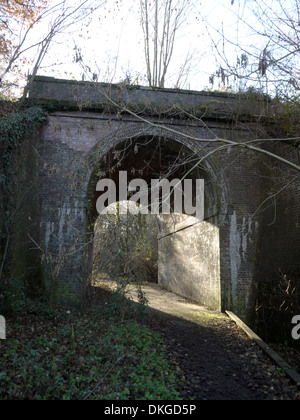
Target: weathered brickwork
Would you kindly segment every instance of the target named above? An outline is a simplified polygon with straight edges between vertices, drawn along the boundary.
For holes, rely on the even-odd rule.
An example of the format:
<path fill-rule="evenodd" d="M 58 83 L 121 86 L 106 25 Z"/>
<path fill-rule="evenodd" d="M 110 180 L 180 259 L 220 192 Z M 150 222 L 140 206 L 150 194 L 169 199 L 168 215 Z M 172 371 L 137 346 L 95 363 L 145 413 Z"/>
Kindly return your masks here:
<path fill-rule="evenodd" d="M 170 156 L 163 156 L 160 165 L 167 166 L 171 155 L 184 146 L 189 153 L 200 158 L 205 157 L 216 146 L 209 143 L 200 143 L 184 136 L 187 135 L 209 140 L 216 136 L 245 142 L 259 136 L 254 125 L 250 129 L 244 124 L 238 126 L 226 115 L 225 119 L 220 117 L 222 107 L 232 108 L 233 97 L 213 98 L 214 113 L 204 123 L 167 115 L 146 117 L 152 124 L 148 124 L 127 113 L 95 110 L 95 102 L 101 101 L 90 84 L 85 90 L 83 84 L 71 85 L 44 79 L 37 80 L 30 98 L 46 101 L 68 101 L 81 100 L 82 110 L 61 110 L 51 112 L 47 123 L 41 132 L 37 153 L 39 165 L 39 188 L 38 193 L 39 207 L 36 239 L 43 251 L 43 271 L 50 289 L 54 288 L 59 299 L 65 303 L 76 304 L 80 300 L 83 282 L 91 272 L 92 233 L 88 231 L 87 220 L 88 199 L 92 196 L 93 206 L 92 177 L 95 171 L 105 171 L 109 165 L 116 165 L 120 156 L 113 151 L 127 147 L 127 155 L 116 170 L 138 170 L 139 161 L 145 160 L 159 142 L 163 142 L 164 150 L 171 149 Z M 183 226 L 184 220 L 171 228 L 167 222 L 158 239 L 160 252 L 159 271 L 161 284 L 173 291 L 193 299 L 214 309 L 231 309 L 246 320 L 250 318 L 254 308 L 256 281 L 263 281 L 263 277 L 281 268 L 287 270 L 299 265 L 300 226 L 299 211 L 299 180 L 291 180 L 296 173 L 260 154 L 231 147 L 218 152 L 206 158 L 197 174 L 205 178 L 206 192 L 205 222 L 201 224 L 189 223 Z M 172 91 L 160 92 L 144 91 L 127 92 L 131 102 L 146 100 L 148 92 L 151 96 L 148 105 L 155 100 L 161 103 L 164 95 L 172 96 Z M 299 153 L 291 146 L 278 144 L 274 150 L 279 154 L 289 157 L 299 162 Z M 211 99 L 193 93 L 193 101 L 202 104 Z M 269 202 L 270 206 L 261 204 L 282 189 L 282 194 Z M 184 92 L 182 102 L 187 102 L 188 94 Z M 138 154 L 135 148 L 136 142 L 141 143 Z M 180 92 L 176 92 L 177 102 L 180 97 Z M 274 178 L 274 165 L 278 171 Z M 220 105 L 216 113 L 216 101 Z"/>

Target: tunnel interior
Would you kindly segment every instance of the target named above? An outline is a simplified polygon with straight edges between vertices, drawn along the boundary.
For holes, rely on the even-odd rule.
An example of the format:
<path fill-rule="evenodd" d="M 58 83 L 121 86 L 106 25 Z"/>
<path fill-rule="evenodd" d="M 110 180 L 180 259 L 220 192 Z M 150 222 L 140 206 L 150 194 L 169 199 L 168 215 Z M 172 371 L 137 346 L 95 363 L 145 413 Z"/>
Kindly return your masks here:
<path fill-rule="evenodd" d="M 89 259 L 91 279 L 95 280 L 96 276 L 114 278 L 138 278 L 143 281 L 154 281 L 178 294 L 215 308 L 220 306 L 220 246 L 217 211 L 217 192 L 211 175 L 205 166 L 199 163 L 199 154 L 176 141 L 160 137 L 147 136 L 129 139 L 110 150 L 98 163 L 93 172 L 88 190 L 87 227 L 87 239 L 89 243 Z M 193 185 L 191 201 L 196 205 L 196 182 L 200 179 L 204 179 L 204 221 L 184 213 L 184 204 L 182 214 L 174 214 L 174 194 L 171 189 L 170 214 L 152 214 L 120 214 L 120 209 L 129 205 L 119 198 L 119 172 L 126 172 L 128 184 L 135 179 L 143 179 L 149 187 L 149 202 L 150 204 L 151 180 L 156 179 L 178 180 L 191 179 Z M 115 202 L 110 206 L 111 214 L 101 214 L 97 212 L 97 200 L 101 194 L 95 190 L 100 179 L 109 179 L 117 185 Z"/>

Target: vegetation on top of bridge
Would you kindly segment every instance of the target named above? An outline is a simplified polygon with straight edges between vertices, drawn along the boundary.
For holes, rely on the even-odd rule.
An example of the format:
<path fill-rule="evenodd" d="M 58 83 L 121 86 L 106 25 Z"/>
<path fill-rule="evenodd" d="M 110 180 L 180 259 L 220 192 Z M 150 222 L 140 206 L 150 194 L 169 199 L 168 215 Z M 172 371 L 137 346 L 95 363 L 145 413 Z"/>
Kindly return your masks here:
<path fill-rule="evenodd" d="M 197 125 L 209 120 L 219 121 L 220 123 L 249 124 L 250 130 L 254 123 L 258 125 L 262 138 L 275 139 L 281 138 L 296 148 L 300 148 L 300 142 L 298 138 L 300 101 L 297 97 L 291 102 L 286 103 L 279 98 L 271 98 L 254 89 L 237 93 L 217 91 L 193 91 L 174 89 L 146 87 L 137 85 L 128 85 L 124 83 L 114 84 L 58 79 L 41 76 L 37 76 L 30 87 L 26 106 L 40 106 L 49 112 L 85 111 L 106 114 L 115 114 L 115 117 L 121 119 L 129 115 L 145 116 L 149 118 L 157 118 L 171 120 L 185 120 L 191 125 Z"/>
<path fill-rule="evenodd" d="M 192 91 L 175 89 L 155 88 L 136 85 L 128 85 L 124 83 L 115 84 L 84 82 L 69 80 L 63 80 L 39 76 L 35 78 L 30 88 L 27 104 L 43 106 L 50 112 L 59 111 L 69 111 L 80 110 L 121 114 L 127 114 L 125 108 L 140 115 L 146 115 L 150 117 L 160 117 L 189 120 L 196 118 L 223 120 L 260 121 L 270 116 L 270 98 L 252 90 L 239 94 L 227 92 L 211 91 Z"/>

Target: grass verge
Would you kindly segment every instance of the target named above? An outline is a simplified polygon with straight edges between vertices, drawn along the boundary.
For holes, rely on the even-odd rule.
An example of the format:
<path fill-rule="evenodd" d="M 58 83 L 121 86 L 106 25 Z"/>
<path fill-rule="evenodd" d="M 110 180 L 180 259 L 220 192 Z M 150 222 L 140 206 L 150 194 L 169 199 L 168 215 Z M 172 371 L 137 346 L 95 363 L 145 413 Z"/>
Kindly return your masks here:
<path fill-rule="evenodd" d="M 166 349 L 160 336 L 140 323 L 137 319 L 128 317 L 121 322 L 119 318 L 98 310 L 69 313 L 40 304 L 31 304 L 24 313 L 18 313 L 6 318 L 7 330 L 7 341 L 0 341 L 0 400 L 82 400 L 86 399 L 121 400 L 169 400 L 180 399 L 176 386 L 176 373 L 172 368 L 167 356 Z"/>

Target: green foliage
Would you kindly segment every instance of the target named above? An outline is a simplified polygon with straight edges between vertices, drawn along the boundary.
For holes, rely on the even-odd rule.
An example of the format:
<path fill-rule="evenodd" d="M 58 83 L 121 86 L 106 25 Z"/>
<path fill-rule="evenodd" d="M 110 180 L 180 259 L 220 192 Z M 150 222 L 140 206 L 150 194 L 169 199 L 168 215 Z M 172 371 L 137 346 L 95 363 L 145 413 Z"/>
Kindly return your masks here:
<path fill-rule="evenodd" d="M 130 363 L 118 369 L 116 368 L 111 378 L 111 383 L 105 388 L 105 395 L 100 399 L 144 399 L 148 400 L 165 399 L 178 399 L 179 397 L 175 389 L 175 384 L 176 380 L 174 372 L 170 370 L 163 347 L 163 343 L 159 335 L 143 327 L 137 323 L 131 323 L 128 325 L 116 325 L 111 328 L 107 337 L 108 343 L 113 340 L 117 343 L 126 343 L 126 345 L 119 344 L 118 349 L 118 355 L 126 354 L 127 359 Z"/>
<path fill-rule="evenodd" d="M 35 128 L 46 121 L 47 115 L 41 108 L 35 107 L 26 110 L 20 113 L 14 113 L 5 118 L 0 121 L 0 144 L 3 151 L 3 157 L 4 169 L 13 170 L 9 165 L 16 149 L 20 144 L 23 139 L 32 134 Z M 2 178 L 7 179 L 9 173 L 4 173 Z"/>
<path fill-rule="evenodd" d="M 286 378 L 287 376 L 287 375 L 284 369 L 280 368 L 277 368 L 276 371 L 279 376 L 283 378 Z"/>
<path fill-rule="evenodd" d="M 0 400 L 12 399 L 17 400 L 68 400 L 99 399 L 107 400 L 152 399 L 156 400 L 165 399 L 170 400 L 179 398 L 176 388 L 176 377 L 174 371 L 170 368 L 164 344 L 160 336 L 131 318 L 127 318 L 125 323 L 115 319 L 107 320 L 102 311 L 87 312 L 70 314 L 41 304 L 31 304 L 26 313 L 7 319 L 7 341 L 0 343 Z"/>
<path fill-rule="evenodd" d="M 33 107 L 23 111 L 19 113 L 14 113 L 5 118 L 0 121 L 0 141 L 8 141 L 14 143 L 19 140 L 32 133 L 38 124 L 44 123 L 47 117 L 47 115 L 43 109 L 38 107 Z"/>
<path fill-rule="evenodd" d="M 5 118 L 0 120 L 0 150 L 2 157 L 1 180 L 2 193 L 5 198 L 6 206 L 5 210 L 9 213 L 13 210 L 13 195 L 16 182 L 16 163 L 17 151 L 18 151 L 23 139 L 31 135 L 38 125 L 40 125 L 46 121 L 47 115 L 41 108 L 35 107 L 26 110 L 20 113 L 14 113 Z"/>
<path fill-rule="evenodd" d="M 140 284 L 135 284 L 134 289 L 132 287 L 130 291 L 136 290 L 138 300 L 138 304 L 134 303 L 129 295 L 130 279 L 122 279 L 117 285 L 116 290 L 112 294 L 111 298 L 105 309 L 105 315 L 108 319 L 113 318 L 124 321 L 125 317 L 129 315 L 136 315 L 138 319 L 143 319 L 145 315 L 146 308 L 148 304 L 148 300 Z"/>
<path fill-rule="evenodd" d="M 0 250 L 0 308 L 4 304 L 6 309 L 10 306 L 12 310 L 18 307 L 19 303 L 23 301 L 24 290 L 20 279 L 14 279 L 11 273 L 11 263 L 12 259 L 11 250 L 14 234 L 15 219 L 21 204 L 17 197 L 17 189 L 19 180 L 20 152 L 22 145 L 22 141 L 33 133 L 35 129 L 46 121 L 47 115 L 41 108 L 33 107 L 18 113 L 13 113 L 6 117 L 0 120 L 0 155 L 1 159 L 0 168 Z"/>
<path fill-rule="evenodd" d="M 117 288 L 112 294 L 112 296 L 105 310 L 105 314 L 108 318 L 115 317 L 119 318 L 123 321 L 126 315 L 131 312 L 131 303 L 130 299 L 127 299 L 127 292 L 128 280 L 123 280 L 118 283 Z"/>
<path fill-rule="evenodd" d="M 1 313 L 5 313 L 11 311 L 16 311 L 25 304 L 26 300 L 25 291 L 25 287 L 22 281 L 16 278 L 12 278 L 2 283 L 2 288 L 0 284 L 0 292 L 2 292 L 0 303 Z"/>

